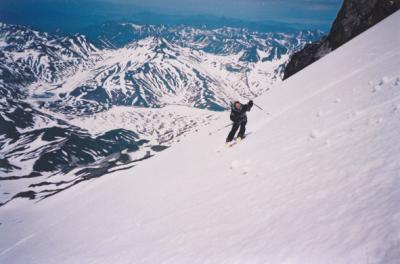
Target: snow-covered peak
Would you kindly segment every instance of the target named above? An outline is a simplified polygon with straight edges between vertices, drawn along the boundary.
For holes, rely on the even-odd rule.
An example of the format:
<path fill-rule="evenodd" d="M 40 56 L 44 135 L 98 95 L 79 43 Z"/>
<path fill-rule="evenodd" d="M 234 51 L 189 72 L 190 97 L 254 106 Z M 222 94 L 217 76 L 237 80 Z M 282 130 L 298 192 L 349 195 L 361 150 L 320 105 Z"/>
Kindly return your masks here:
<path fill-rule="evenodd" d="M 275 33 L 253 32 L 247 29 L 239 28 L 225 27 L 216 29 L 198 28 L 181 25 L 172 26 L 162 25 L 142 25 L 138 27 L 129 23 L 116 23 L 110 22 L 105 24 L 101 27 L 97 27 L 87 32 L 98 46 L 112 48 L 125 46 L 128 43 L 142 39 L 151 36 L 157 36 L 166 39 L 172 43 L 216 54 L 230 54 L 237 53 L 249 47 L 256 45 L 263 49 L 270 47 L 277 48 L 281 46 L 273 40 L 280 36 L 284 36 L 291 45 L 287 46 L 289 49 L 296 48 L 297 42 L 303 42 L 314 41 L 320 38 L 324 34 L 320 31 L 302 31 L 298 33 L 290 33 L 286 34 L 280 33 Z"/>
<path fill-rule="evenodd" d="M 53 35 L 33 30 L 29 28 L 15 25 L 3 24 L 0 30 L 0 51 L 5 55 L 0 58 L 1 63 L 2 74 L 0 73 L 1 78 L 6 80 L 9 75 L 22 76 L 15 82 L 28 84 L 33 82 L 42 81 L 46 83 L 51 83 L 59 81 L 68 76 L 70 76 L 87 67 L 100 58 L 98 55 L 98 49 L 83 36 L 78 34 L 73 36 L 63 37 Z"/>
<path fill-rule="evenodd" d="M 153 36 L 136 41 L 135 41 L 127 45 L 126 48 L 130 48 L 134 49 L 139 47 L 144 48 L 146 48 L 155 52 L 161 52 L 165 49 L 166 50 L 171 49 L 169 50 L 174 50 L 178 49 L 178 46 L 171 43 L 167 40 L 161 37 Z"/>

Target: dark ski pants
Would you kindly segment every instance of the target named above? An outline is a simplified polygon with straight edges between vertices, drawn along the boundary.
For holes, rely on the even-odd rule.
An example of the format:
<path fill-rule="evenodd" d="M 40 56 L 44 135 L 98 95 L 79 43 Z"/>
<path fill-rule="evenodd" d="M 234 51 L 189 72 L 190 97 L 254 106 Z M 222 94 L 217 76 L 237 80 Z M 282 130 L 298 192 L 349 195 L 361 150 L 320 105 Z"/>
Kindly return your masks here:
<path fill-rule="evenodd" d="M 233 123 L 232 128 L 226 140 L 228 142 L 232 141 L 236 133 L 240 126 L 239 134 L 238 132 L 238 137 L 243 138 L 245 134 L 247 121 L 241 121 L 243 122 L 239 122 Z"/>

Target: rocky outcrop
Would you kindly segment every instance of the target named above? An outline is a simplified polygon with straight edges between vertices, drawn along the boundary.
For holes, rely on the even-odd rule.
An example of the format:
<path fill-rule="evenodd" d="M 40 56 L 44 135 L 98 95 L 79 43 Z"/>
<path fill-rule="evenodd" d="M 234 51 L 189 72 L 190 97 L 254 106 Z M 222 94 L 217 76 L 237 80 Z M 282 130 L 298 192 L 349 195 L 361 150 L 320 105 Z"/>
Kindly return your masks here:
<path fill-rule="evenodd" d="M 319 41 L 306 45 L 303 49 L 296 53 L 291 57 L 290 61 L 286 67 L 284 74 L 284 79 L 286 79 L 319 59 L 337 48 L 379 22 L 388 16 L 400 9 L 400 0 L 345 0 L 333 24 L 330 32 L 327 37 L 324 38 Z"/>

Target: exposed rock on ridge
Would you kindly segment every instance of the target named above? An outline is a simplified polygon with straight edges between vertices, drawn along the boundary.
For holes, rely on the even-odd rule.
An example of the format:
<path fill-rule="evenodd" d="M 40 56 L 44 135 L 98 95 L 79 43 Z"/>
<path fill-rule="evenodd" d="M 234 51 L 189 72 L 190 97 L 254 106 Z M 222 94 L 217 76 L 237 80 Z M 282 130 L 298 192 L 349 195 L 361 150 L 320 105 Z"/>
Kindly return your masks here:
<path fill-rule="evenodd" d="M 307 45 L 301 50 L 297 52 L 293 55 L 284 72 L 284 79 L 286 79 L 324 56 L 379 22 L 388 16 L 400 9 L 400 0 L 344 0 L 343 4 L 333 24 L 330 32 L 327 37 Z"/>

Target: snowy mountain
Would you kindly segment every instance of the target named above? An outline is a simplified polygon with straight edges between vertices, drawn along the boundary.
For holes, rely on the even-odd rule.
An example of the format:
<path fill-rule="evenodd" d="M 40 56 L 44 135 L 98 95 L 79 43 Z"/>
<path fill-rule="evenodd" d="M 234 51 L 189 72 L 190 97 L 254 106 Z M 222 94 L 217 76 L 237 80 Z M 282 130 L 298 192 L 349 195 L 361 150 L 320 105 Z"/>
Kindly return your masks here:
<path fill-rule="evenodd" d="M 18 76 L 18 81 L 27 83 L 41 80 L 49 83 L 61 80 L 68 76 L 74 75 L 79 69 L 93 65 L 93 62 L 101 58 L 95 54 L 99 50 L 93 45 L 82 35 L 78 35 L 67 37 L 59 37 L 44 33 L 32 30 L 23 26 L 11 25 L 0 23 L 0 29 L 1 67 L 2 73 L 1 78 L 4 82 L 9 83 L 17 80 L 8 79 L 7 77 L 12 78 Z"/>
<path fill-rule="evenodd" d="M 109 109 L 113 105 L 131 105 L 145 107 L 158 107 L 173 103 L 215 110 L 223 110 L 232 98 L 253 97 L 265 92 L 271 85 L 280 80 L 289 56 L 309 42 L 319 38 L 322 32 L 301 32 L 291 35 L 280 33 L 255 33 L 243 29 L 227 28 L 211 30 L 190 28 L 190 27 L 143 26 L 132 24 L 116 24 L 122 27 L 127 27 L 132 30 L 123 34 L 125 41 L 123 47 L 115 48 L 116 44 L 108 44 L 114 49 L 105 49 L 99 50 L 83 36 L 59 37 L 17 26 L 1 24 L 2 48 L 2 77 L 7 83 L 20 82 L 27 87 L 26 92 L 37 101 L 47 101 L 45 107 L 57 112 L 68 113 L 72 115 L 99 112 Z M 115 29 L 107 33 L 120 38 L 120 32 Z M 111 43 L 110 37 L 105 40 L 103 36 L 98 36 L 102 43 Z"/>
<path fill-rule="evenodd" d="M 151 37 L 161 37 L 172 43 L 215 54 L 233 54 L 252 47 L 256 46 L 262 49 L 274 49 L 281 53 L 284 48 L 291 49 L 298 48 L 298 42 L 316 40 L 324 34 L 322 31 L 309 31 L 305 30 L 294 33 L 284 33 L 272 32 L 252 31 L 246 28 L 224 27 L 218 28 L 196 27 L 181 25 L 152 25 L 129 23 L 123 23 L 110 21 L 99 26 L 85 28 L 83 32 L 96 46 L 106 48 L 121 48 L 134 41 Z M 281 45 L 285 42 L 286 46 Z"/>
<path fill-rule="evenodd" d="M 106 46 L 114 48 L 101 51 L 102 60 L 88 70 L 61 82 L 54 83 L 50 88 L 40 82 L 29 88 L 37 94 L 47 94 L 49 89 L 53 92 L 58 92 L 60 99 L 48 106 L 59 111 L 66 107 L 66 112 L 70 112 L 71 108 L 79 112 L 75 114 L 103 111 L 114 105 L 131 105 L 143 107 L 159 107 L 169 104 L 179 104 L 220 111 L 227 107 L 233 98 L 252 98 L 263 93 L 273 84 L 281 79 L 284 68 L 290 55 L 308 42 L 316 39 L 321 36 L 322 32 L 302 32 L 290 35 L 275 33 L 253 33 L 246 30 L 226 28 L 213 30 L 204 30 L 187 27 L 145 26 L 133 24 L 116 24 L 129 32 L 125 32 L 120 28 L 109 30 L 115 36 L 124 40 L 114 40 L 115 43 Z M 83 100 L 91 100 L 90 108 L 84 108 Z M 102 43 L 112 43 L 111 39 L 100 36 Z"/>
<path fill-rule="evenodd" d="M 56 196 L 32 205 L 28 200 L 16 199 L 3 206 L 0 218 L 0 261 L 6 263 L 69 263 L 73 262 L 100 263 L 237 263 L 369 263 L 396 264 L 400 258 L 399 242 L 400 222 L 399 140 L 400 70 L 399 30 L 400 16 L 397 12 L 370 29 L 258 98 L 255 102 L 270 112 L 270 116 L 256 109 L 249 113 L 248 137 L 232 148 L 223 147 L 225 132 L 209 137 L 209 131 L 222 126 L 223 120 L 215 121 L 213 125 L 193 134 L 170 148 L 130 169 L 113 173 L 94 182 L 80 184 Z"/>
<path fill-rule="evenodd" d="M 128 168 L 170 146 L 181 138 L 220 117 L 221 113 L 201 109 L 224 110 L 232 99 L 254 98 L 267 90 L 281 78 L 283 68 L 290 54 L 308 42 L 320 36 L 321 32 L 301 32 L 293 35 L 254 33 L 244 30 L 229 28 L 210 30 L 182 27 L 142 26 L 131 24 L 119 24 L 135 30 L 124 35 L 130 40 L 120 45 L 96 46 L 85 36 L 78 34 L 71 36 L 58 36 L 41 32 L 25 27 L 0 23 L 0 95 L 0 157 L 1 205 L 19 197 L 34 199 L 49 197 L 78 183 L 102 176 L 116 170 Z M 121 37 L 117 31 L 108 31 L 108 37 Z M 102 38 L 103 42 L 111 43 L 111 39 Z"/>

